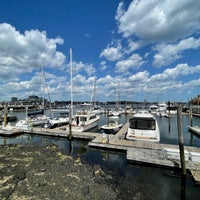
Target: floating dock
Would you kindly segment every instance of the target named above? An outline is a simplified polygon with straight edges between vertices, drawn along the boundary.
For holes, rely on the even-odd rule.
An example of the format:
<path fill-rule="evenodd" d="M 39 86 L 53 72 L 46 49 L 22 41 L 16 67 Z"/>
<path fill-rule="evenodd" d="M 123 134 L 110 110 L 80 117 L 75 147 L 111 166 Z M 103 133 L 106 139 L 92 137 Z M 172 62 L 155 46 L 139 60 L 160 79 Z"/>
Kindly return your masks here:
<path fill-rule="evenodd" d="M 100 133 L 86 132 L 72 132 L 72 138 L 89 140 L 88 146 L 96 148 L 110 149 L 116 151 L 122 151 L 126 152 L 127 156 L 126 156 L 128 161 L 131 162 L 143 163 L 156 166 L 166 167 L 181 168 L 180 158 L 179 147 L 178 145 L 165 144 L 148 142 L 142 141 L 138 141 L 126 140 L 125 138 L 128 126 L 127 122 L 119 131 L 116 135 L 104 135 Z M 200 148 L 196 147 L 184 146 L 185 154 L 185 161 L 186 169 L 189 170 L 197 184 L 200 184 Z M 21 130 L 21 132 L 18 130 L 0 131 L 0 135 L 10 136 L 15 135 L 20 133 L 22 134 L 26 133 L 30 134 L 34 134 L 48 136 L 69 138 L 69 133 L 67 130 L 57 129 L 35 128 L 31 130 Z"/>
<path fill-rule="evenodd" d="M 199 137 L 200 135 L 200 127 L 198 126 L 188 126 L 188 129 L 189 131 L 194 133 L 198 135 Z"/>

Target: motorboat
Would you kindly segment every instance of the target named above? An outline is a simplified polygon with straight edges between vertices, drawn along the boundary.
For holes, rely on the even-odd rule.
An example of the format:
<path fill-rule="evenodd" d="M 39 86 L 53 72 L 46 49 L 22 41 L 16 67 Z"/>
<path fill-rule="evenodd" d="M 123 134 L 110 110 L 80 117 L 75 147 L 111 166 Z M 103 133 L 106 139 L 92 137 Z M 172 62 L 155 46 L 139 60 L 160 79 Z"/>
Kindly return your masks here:
<path fill-rule="evenodd" d="M 145 111 L 141 112 L 139 112 L 134 115 L 133 116 L 129 121 L 127 134 L 126 135 L 126 139 L 131 140 L 144 141 L 159 142 L 160 140 L 160 133 L 158 124 L 156 119 L 152 114 Z"/>
<path fill-rule="evenodd" d="M 116 132 L 120 130 L 123 125 L 124 124 L 120 124 L 119 121 L 119 117 L 117 116 L 110 116 L 108 119 L 108 123 L 100 127 L 102 128 L 100 128 L 104 133 L 109 134 L 115 134 Z"/>
<path fill-rule="evenodd" d="M 31 122 L 25 119 L 23 120 L 19 120 L 13 127 L 17 129 L 24 130 L 32 130 L 33 128 L 32 124 L 30 123 Z"/>
<path fill-rule="evenodd" d="M 158 106 L 154 104 L 150 106 L 149 107 L 149 112 L 153 114 L 156 114 L 158 111 Z"/>
<path fill-rule="evenodd" d="M 61 109 L 55 109 L 57 110 L 52 110 L 52 115 L 53 117 L 48 119 L 44 126 L 46 128 L 52 129 L 55 128 L 61 127 L 68 124 L 69 122 L 69 110 Z"/>
<path fill-rule="evenodd" d="M 48 117 L 44 115 L 44 111 L 39 111 L 35 112 L 35 111 L 30 113 L 30 111 L 29 113 L 27 108 L 26 111 L 26 115 L 25 119 L 22 119 L 18 121 L 17 122 L 17 123 L 13 126 L 19 129 L 26 130 L 30 130 L 34 127 L 38 127 L 38 126 L 42 127 L 46 123 L 49 118 Z"/>
<path fill-rule="evenodd" d="M 76 113 L 73 117 L 71 124 L 71 129 L 73 133 L 73 131 L 76 132 L 82 132 L 87 131 L 97 126 L 98 124 L 98 120 L 99 122 L 100 117 L 96 115 L 95 114 L 88 111 L 80 111 Z M 68 126 L 65 128 L 69 130 L 69 126 Z"/>

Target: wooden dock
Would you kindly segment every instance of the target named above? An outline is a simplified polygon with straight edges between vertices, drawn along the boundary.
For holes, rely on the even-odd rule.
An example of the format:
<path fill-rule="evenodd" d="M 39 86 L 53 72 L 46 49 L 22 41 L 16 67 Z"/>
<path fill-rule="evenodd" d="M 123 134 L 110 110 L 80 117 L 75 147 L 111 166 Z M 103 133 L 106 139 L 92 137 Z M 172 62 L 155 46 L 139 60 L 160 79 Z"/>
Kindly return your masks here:
<path fill-rule="evenodd" d="M 72 138 L 79 139 L 84 139 L 89 140 L 88 146 L 95 148 L 111 149 L 115 151 L 122 151 L 126 152 L 127 156 L 126 156 L 128 161 L 131 162 L 143 163 L 158 166 L 166 167 L 181 168 L 179 152 L 176 158 L 170 158 L 166 156 L 165 148 L 179 151 L 179 146 L 177 145 L 166 144 L 147 142 L 126 140 L 125 138 L 128 126 L 127 122 L 120 130 L 116 135 L 104 135 L 100 133 L 86 132 L 72 132 Z M 34 134 L 55 137 L 61 137 L 68 138 L 69 134 L 67 130 L 57 129 L 34 128 L 31 130 L 27 130 L 21 131 L 21 134 Z M 200 185 L 200 162 L 195 162 L 190 159 L 186 159 L 186 169 L 190 171 L 196 183 Z M 196 154 L 200 154 L 200 148 L 188 146 L 184 146 L 185 151 L 192 152 Z M 16 134 L 17 130 L 13 131 L 0 131 L 0 135 L 11 136 Z M 19 129 L 17 133 L 20 133 Z"/>
<path fill-rule="evenodd" d="M 5 128 L 1 127 L 0 130 L 0 135 L 3 136 L 8 136 L 9 137 L 19 135 L 23 133 L 23 131 L 21 130 L 15 129 L 11 129 L 11 127 L 7 127 Z"/>
<path fill-rule="evenodd" d="M 188 129 L 189 131 L 194 133 L 198 135 L 199 137 L 200 135 L 200 127 L 198 126 L 188 126 Z"/>

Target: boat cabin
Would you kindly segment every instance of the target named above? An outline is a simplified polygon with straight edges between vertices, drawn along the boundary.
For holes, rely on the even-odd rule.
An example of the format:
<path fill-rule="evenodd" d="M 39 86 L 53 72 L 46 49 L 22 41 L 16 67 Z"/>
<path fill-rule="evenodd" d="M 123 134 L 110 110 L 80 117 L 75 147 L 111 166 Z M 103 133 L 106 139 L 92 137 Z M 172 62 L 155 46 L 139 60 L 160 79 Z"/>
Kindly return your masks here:
<path fill-rule="evenodd" d="M 151 118 L 131 118 L 129 121 L 129 126 L 131 129 L 150 130 L 155 130 L 156 128 L 156 124 L 155 119 Z"/>

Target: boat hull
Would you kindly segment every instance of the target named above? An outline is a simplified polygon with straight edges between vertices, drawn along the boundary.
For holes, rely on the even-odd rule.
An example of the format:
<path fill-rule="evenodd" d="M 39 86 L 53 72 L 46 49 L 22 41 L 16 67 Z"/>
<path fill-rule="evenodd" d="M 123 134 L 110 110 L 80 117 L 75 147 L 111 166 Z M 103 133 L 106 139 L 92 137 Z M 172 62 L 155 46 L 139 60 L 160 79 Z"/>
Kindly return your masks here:
<path fill-rule="evenodd" d="M 101 131 L 102 131 L 107 134 L 115 134 L 121 129 L 122 125 L 123 124 L 118 124 L 120 125 L 114 126 L 105 125 L 101 127 Z"/>

